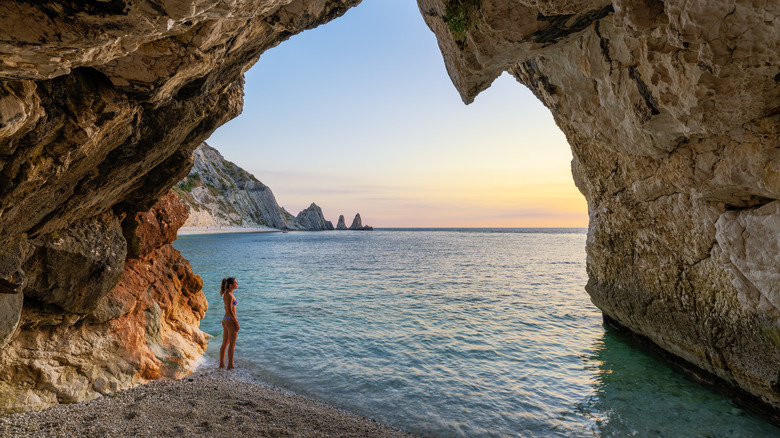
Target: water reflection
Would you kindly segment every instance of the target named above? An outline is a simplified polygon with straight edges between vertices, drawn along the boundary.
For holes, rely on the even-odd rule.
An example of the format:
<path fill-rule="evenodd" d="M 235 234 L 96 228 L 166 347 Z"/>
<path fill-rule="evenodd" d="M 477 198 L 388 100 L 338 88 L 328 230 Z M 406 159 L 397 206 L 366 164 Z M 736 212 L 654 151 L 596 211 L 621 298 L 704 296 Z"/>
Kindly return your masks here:
<path fill-rule="evenodd" d="M 645 349 L 634 340 L 615 330 L 607 327 L 602 337 L 595 342 L 593 355 L 585 359 L 586 368 L 594 373 L 594 393 L 576 409 L 592 420 L 594 434 L 601 437 L 652 436 L 718 437 L 752 437 L 780 436 L 780 429 L 734 405 L 729 399 L 691 380 Z"/>

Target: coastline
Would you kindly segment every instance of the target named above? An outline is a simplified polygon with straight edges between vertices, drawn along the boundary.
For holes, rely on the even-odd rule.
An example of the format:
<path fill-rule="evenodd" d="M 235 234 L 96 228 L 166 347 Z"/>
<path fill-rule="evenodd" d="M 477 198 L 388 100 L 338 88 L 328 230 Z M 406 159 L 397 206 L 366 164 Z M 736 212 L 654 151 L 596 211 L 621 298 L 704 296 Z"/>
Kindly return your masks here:
<path fill-rule="evenodd" d="M 283 230 L 269 227 L 226 227 L 216 226 L 214 227 L 182 227 L 177 231 L 177 236 L 193 235 L 214 234 L 248 233 L 257 233 L 280 232 Z"/>
<path fill-rule="evenodd" d="M 213 369 L 198 371 L 180 380 L 162 380 L 152 382 L 86 402 L 58 405 L 43 410 L 0 416 L 0 435 L 18 437 L 169 436 L 289 436 L 304 437 L 327 436 L 358 437 L 410 437 L 414 435 L 380 424 L 373 420 L 350 413 L 285 390 L 243 378 L 241 370 L 230 371 Z"/>

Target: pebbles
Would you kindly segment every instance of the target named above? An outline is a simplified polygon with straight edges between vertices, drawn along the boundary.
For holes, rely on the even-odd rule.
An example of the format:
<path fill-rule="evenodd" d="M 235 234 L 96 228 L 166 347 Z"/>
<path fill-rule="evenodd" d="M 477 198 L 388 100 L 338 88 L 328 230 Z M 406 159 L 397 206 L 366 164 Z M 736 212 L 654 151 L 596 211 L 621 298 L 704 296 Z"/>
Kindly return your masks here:
<path fill-rule="evenodd" d="M 352 414 L 280 389 L 243 380 L 234 371 L 212 370 L 175 381 L 157 381 L 87 402 L 56 406 L 40 411 L 16 414 L 0 417 L 0 436 L 19 437 L 108 437 L 124 436 L 145 437 L 180 436 L 226 436 L 239 434 L 249 437 L 261 436 L 276 437 L 314 437 L 329 436 L 352 437 L 411 437 L 406 433 L 380 424 L 370 419 Z"/>

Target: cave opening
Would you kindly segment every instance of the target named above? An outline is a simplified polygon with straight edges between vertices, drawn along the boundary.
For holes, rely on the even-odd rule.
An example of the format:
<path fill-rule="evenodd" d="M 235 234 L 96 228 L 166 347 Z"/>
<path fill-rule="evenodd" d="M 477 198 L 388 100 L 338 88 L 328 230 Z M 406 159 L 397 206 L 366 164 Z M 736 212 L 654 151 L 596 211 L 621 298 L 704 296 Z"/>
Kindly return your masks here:
<path fill-rule="evenodd" d="M 244 113 L 218 129 L 207 142 L 275 190 L 278 201 L 293 213 L 316 201 L 328 219 L 359 210 L 365 222 L 381 227 L 587 227 L 587 204 L 573 183 L 570 167 L 571 152 L 566 139 L 553 120 L 552 115 L 529 90 L 505 72 L 468 107 L 462 103 L 448 76 L 434 35 L 426 25 L 415 2 L 372 1 L 362 3 L 337 20 L 295 36 L 265 53 L 246 74 Z"/>

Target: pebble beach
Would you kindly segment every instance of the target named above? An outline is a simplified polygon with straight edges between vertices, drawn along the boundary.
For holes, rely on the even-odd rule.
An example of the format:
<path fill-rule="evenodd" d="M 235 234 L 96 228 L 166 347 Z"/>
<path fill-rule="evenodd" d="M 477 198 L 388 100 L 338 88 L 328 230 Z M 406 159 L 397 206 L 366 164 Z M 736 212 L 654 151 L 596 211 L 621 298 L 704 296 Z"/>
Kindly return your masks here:
<path fill-rule="evenodd" d="M 405 432 L 382 425 L 373 420 L 346 412 L 281 389 L 240 378 L 241 370 L 209 370 L 196 373 L 181 380 L 156 381 L 87 402 L 56 406 L 39 411 L 0 416 L 0 436 L 9 437 L 117 437 L 122 436 L 145 437 L 191 436 L 204 437 L 231 436 L 260 437 L 319 437 L 328 436 L 351 437 L 412 437 Z"/>

